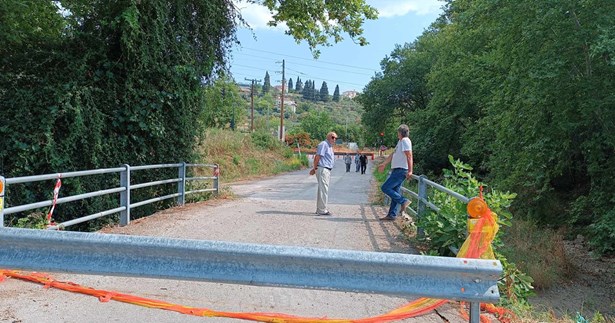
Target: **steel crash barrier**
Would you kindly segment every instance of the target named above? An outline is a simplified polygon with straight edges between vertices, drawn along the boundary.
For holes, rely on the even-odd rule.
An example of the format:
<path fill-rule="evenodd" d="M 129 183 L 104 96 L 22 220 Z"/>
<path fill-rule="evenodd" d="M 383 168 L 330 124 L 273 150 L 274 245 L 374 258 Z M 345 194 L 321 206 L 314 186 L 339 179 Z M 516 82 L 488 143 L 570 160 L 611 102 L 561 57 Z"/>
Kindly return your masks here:
<path fill-rule="evenodd" d="M 410 296 L 420 296 L 470 302 L 470 322 L 479 322 L 479 307 L 481 302 L 494 303 L 500 299 L 497 283 L 502 271 L 501 263 L 496 260 L 433 257 L 405 254 L 355 251 L 194 240 L 171 239 L 166 238 L 11 228 L 0 228 L 0 268 L 102 275 L 144 277 L 290 287 Z"/>
<path fill-rule="evenodd" d="M 27 211 L 51 206 L 50 216 L 56 204 L 67 203 L 110 194 L 119 194 L 119 203 L 118 207 L 102 211 L 60 223 L 48 226 L 48 229 L 56 229 L 73 225 L 109 215 L 119 213 L 121 226 L 128 225 L 131 218 L 130 213 L 131 209 L 159 201 L 175 198 L 178 205 L 184 205 L 186 194 L 209 192 L 219 193 L 219 176 L 191 177 L 187 176 L 187 168 L 206 168 L 219 169 L 217 164 L 198 164 L 178 163 L 176 164 L 164 164 L 135 166 L 125 165 L 121 167 L 40 175 L 10 178 L 0 177 L 0 227 L 4 227 L 4 215 Z M 10 185 L 38 182 L 47 180 L 56 180 L 56 185 L 54 191 L 54 196 L 52 200 L 41 201 L 28 204 L 6 207 L 4 203 L 6 196 L 6 188 Z M 102 174 L 119 174 L 119 186 L 102 190 L 66 197 L 58 198 L 58 193 L 63 179 L 74 177 L 83 177 Z M 145 171 L 166 168 L 178 168 L 178 177 L 143 183 L 131 183 L 131 174 L 138 171 Z M 153 197 L 149 199 L 137 202 L 131 200 L 131 192 L 142 188 L 170 184 L 177 185 L 177 193 Z M 212 181 L 211 188 L 190 190 L 186 190 L 186 181 Z"/>

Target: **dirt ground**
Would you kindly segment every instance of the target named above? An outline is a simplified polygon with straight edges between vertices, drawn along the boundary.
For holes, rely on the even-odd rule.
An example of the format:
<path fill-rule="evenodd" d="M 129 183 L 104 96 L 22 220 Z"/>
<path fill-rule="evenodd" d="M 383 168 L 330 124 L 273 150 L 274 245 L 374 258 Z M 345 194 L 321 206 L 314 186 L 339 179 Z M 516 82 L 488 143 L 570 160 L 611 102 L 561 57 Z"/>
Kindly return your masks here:
<path fill-rule="evenodd" d="M 596 311 L 600 312 L 605 318 L 607 322 L 615 322 L 615 256 L 598 258 L 592 257 L 586 241 L 582 236 L 578 236 L 574 241 L 565 241 L 565 253 L 573 267 L 573 276 L 558 286 L 542 291 L 537 291 L 537 296 L 530 298 L 530 303 L 539 311 L 551 312 L 554 316 L 559 318 L 565 315 L 574 318 L 579 311 L 586 319 L 590 320 Z"/>

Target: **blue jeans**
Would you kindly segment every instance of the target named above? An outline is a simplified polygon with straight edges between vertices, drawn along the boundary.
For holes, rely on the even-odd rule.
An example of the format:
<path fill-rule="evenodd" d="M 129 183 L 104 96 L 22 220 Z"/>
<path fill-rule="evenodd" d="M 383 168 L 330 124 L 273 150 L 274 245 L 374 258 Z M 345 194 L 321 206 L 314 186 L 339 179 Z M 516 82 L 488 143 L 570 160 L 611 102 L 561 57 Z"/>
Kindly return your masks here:
<path fill-rule="evenodd" d="M 390 207 L 387 216 L 394 217 L 397 215 L 396 211 L 399 205 L 400 206 L 408 200 L 401 195 L 401 187 L 409 170 L 400 168 L 395 168 L 397 169 L 393 169 L 391 173 L 387 179 L 381 187 L 382 192 L 389 196 L 391 199 Z"/>

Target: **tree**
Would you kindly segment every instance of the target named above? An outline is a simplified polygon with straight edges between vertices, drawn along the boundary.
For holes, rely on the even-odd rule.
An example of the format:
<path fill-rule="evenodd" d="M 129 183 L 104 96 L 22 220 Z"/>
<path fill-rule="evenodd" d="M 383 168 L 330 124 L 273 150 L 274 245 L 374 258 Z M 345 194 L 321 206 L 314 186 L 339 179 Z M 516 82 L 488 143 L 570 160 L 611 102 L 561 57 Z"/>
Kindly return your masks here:
<path fill-rule="evenodd" d="M 289 93 L 292 92 L 293 92 L 293 83 L 292 78 L 289 78 L 288 85 L 288 87 L 287 88 Z"/>
<path fill-rule="evenodd" d="M 318 97 L 319 100 L 322 101 L 326 102 L 330 100 L 329 96 L 329 92 L 328 87 L 326 81 L 323 81 L 323 82 L 320 89 Z"/>
<path fill-rule="evenodd" d="M 315 47 L 322 45 L 330 45 L 330 37 L 336 43 L 343 40 L 342 32 L 346 32 L 355 42 L 362 46 L 368 44 L 367 40 L 362 36 L 363 30 L 361 26 L 366 19 L 377 19 L 377 11 L 373 8 L 366 4 L 364 0 L 338 0 L 334 1 L 322 0 L 257 0 L 274 13 L 273 20 L 269 22 L 269 26 L 276 26 L 281 22 L 285 22 L 289 29 L 287 33 L 293 36 L 298 44 L 305 39 L 316 58 L 320 53 Z"/>
<path fill-rule="evenodd" d="M 336 85 L 333 95 L 333 96 L 332 100 L 336 102 L 339 102 L 340 100 L 340 94 L 339 85 Z"/>
<path fill-rule="evenodd" d="M 303 96 L 303 98 L 307 100 L 311 100 L 312 92 L 313 94 L 312 87 L 311 89 L 312 84 L 310 80 L 305 81 L 305 85 L 302 92 Z"/>
<path fill-rule="evenodd" d="M 326 111 L 318 111 L 310 110 L 306 116 L 301 119 L 300 124 L 300 128 L 309 133 L 311 138 L 320 139 L 320 138 L 324 139 L 329 131 L 332 131 L 335 125 L 330 116 Z"/>
<path fill-rule="evenodd" d="M 303 89 L 303 84 L 300 78 L 298 77 L 296 82 L 295 85 L 295 92 L 300 93 L 302 93 Z"/>
<path fill-rule="evenodd" d="M 263 95 L 267 93 L 271 90 L 270 76 L 269 75 L 267 70 L 265 75 L 262 88 L 262 93 Z"/>

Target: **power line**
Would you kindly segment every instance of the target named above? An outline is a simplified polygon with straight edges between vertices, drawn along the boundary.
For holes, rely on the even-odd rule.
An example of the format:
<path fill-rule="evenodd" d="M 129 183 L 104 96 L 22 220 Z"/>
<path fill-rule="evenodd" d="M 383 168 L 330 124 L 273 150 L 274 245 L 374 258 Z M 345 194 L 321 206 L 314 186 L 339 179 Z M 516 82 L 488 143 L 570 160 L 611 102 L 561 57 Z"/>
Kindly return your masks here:
<path fill-rule="evenodd" d="M 311 59 L 308 59 L 296 56 L 289 55 L 282 53 L 278 53 L 270 51 L 263 50 L 246 47 L 241 47 L 244 49 L 252 50 L 254 51 L 267 53 L 286 57 L 290 57 L 313 62 L 318 60 Z M 374 70 L 368 68 L 350 65 L 331 62 L 323 61 L 319 61 L 317 62 L 323 63 L 342 66 L 359 69 L 367 70 L 373 72 Z"/>
<path fill-rule="evenodd" d="M 334 69 L 329 67 L 324 67 L 300 63 L 289 61 L 290 64 L 303 66 L 316 68 L 320 69 L 324 69 L 332 71 L 336 71 L 353 74 L 369 76 L 373 76 L 373 74 L 364 73 L 338 69 Z M 250 57 L 251 58 L 266 60 L 270 61 L 272 59 L 269 57 L 270 58 L 243 53 L 238 53 L 238 54 Z M 335 64 L 338 65 L 343 66 L 345 65 L 339 64 Z"/>
<path fill-rule="evenodd" d="M 351 85 L 361 87 L 365 86 L 365 84 L 360 84 L 342 81 L 336 80 L 327 79 L 327 78 L 318 77 L 299 71 L 286 67 L 288 70 L 310 78 L 318 80 L 322 80 L 333 84 L 334 83 Z M 269 72 L 269 70 L 267 69 L 249 66 L 238 64 L 234 65 L 236 66 L 257 70 Z"/>

